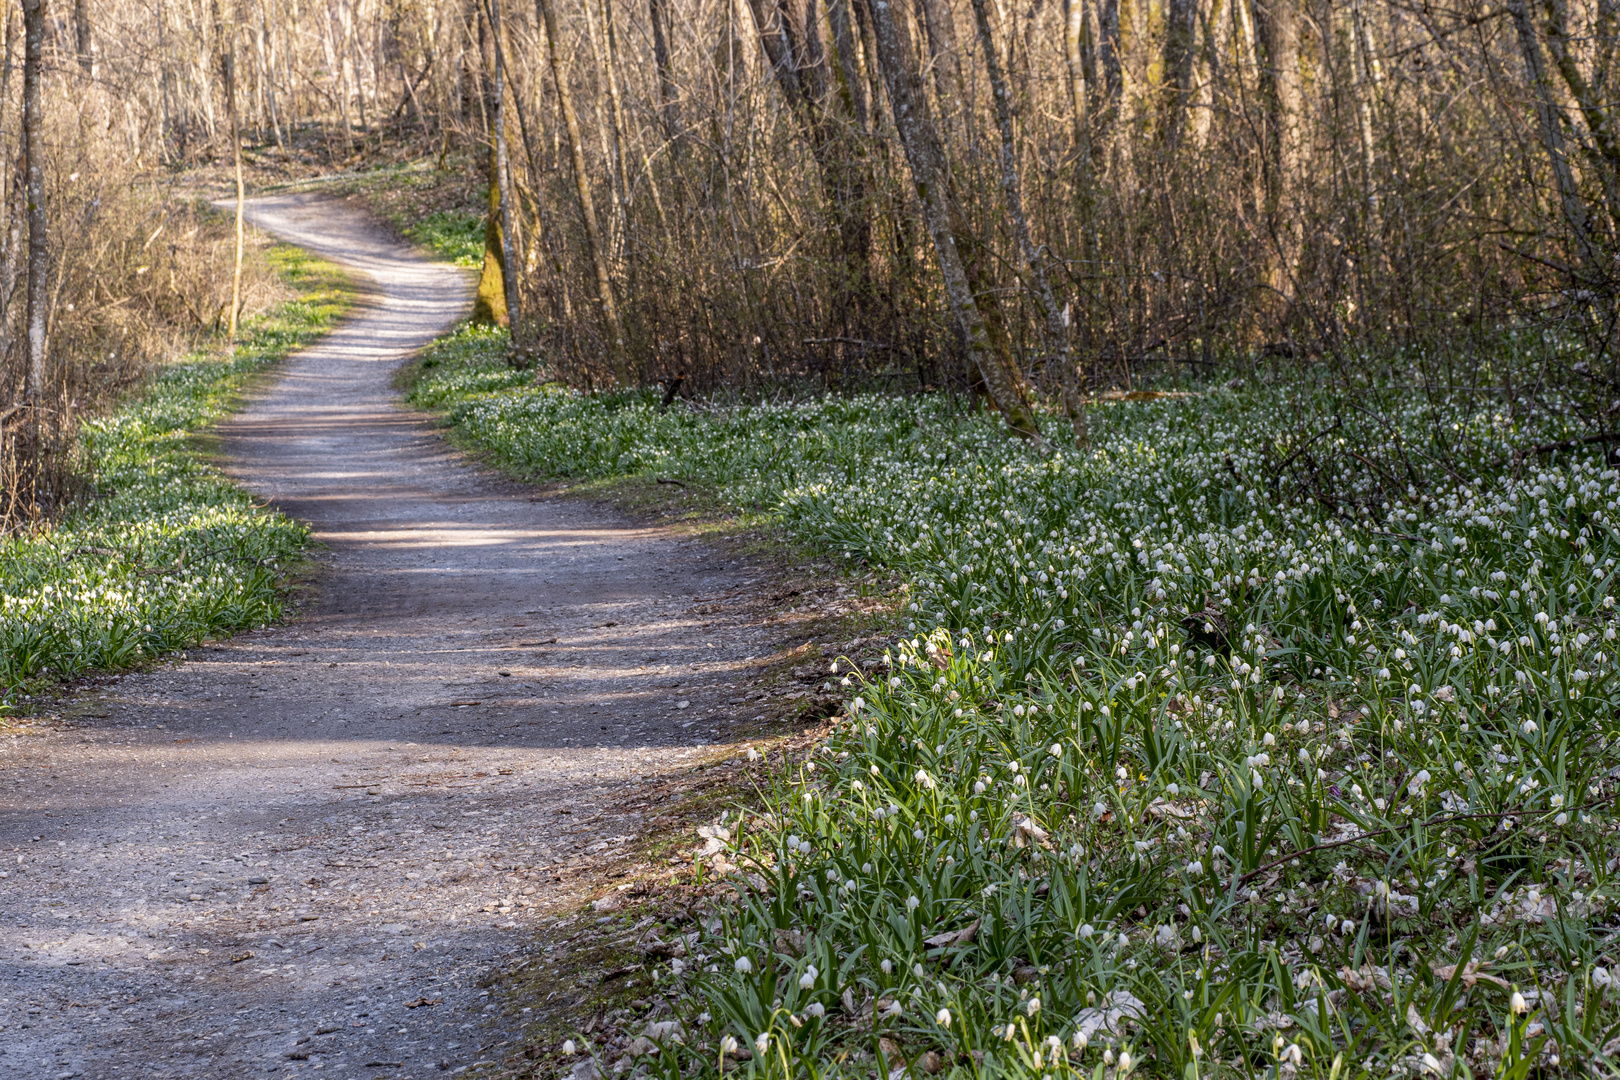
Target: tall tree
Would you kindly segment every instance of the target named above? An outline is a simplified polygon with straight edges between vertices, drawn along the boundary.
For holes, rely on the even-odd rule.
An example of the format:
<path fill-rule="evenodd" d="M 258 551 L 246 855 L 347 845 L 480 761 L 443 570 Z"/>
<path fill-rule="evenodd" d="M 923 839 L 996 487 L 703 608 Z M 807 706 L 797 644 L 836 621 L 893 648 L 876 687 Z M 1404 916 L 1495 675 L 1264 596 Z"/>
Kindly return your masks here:
<path fill-rule="evenodd" d="M 518 263 L 515 257 L 515 241 L 509 148 L 506 117 L 507 71 L 505 40 L 500 8 L 502 0 L 486 0 L 495 64 L 491 111 L 494 186 L 500 226 L 500 260 L 502 287 L 508 321 L 519 319 Z"/>
<path fill-rule="evenodd" d="M 1197 0 L 1168 0 L 1163 51 L 1163 90 L 1161 110 L 1161 133 L 1168 152 L 1174 154 L 1185 124 L 1186 112 L 1192 98 L 1195 31 L 1198 8 Z"/>
<path fill-rule="evenodd" d="M 857 116 L 838 116 L 838 101 L 854 106 L 854 98 L 832 92 L 842 79 L 829 74 L 826 53 L 820 41 L 814 0 L 799 8 L 785 0 L 771 7 L 766 0 L 747 0 L 761 49 L 813 155 L 826 199 L 838 221 L 843 268 L 839 307 L 847 312 L 855 307 L 868 284 L 871 226 L 866 194 L 869 187 L 863 155 L 851 134 Z M 842 52 L 852 41 L 843 12 L 830 13 L 835 51 Z"/>
<path fill-rule="evenodd" d="M 1268 152 L 1267 156 L 1266 221 L 1270 251 L 1269 287 L 1283 302 L 1284 309 L 1291 307 L 1296 297 L 1297 265 L 1303 241 L 1303 222 L 1297 202 L 1304 179 L 1304 143 L 1301 129 L 1303 105 L 1300 75 L 1299 15 L 1295 0 L 1254 0 L 1255 29 L 1265 55 L 1260 82 L 1267 122 Z"/>
<path fill-rule="evenodd" d="M 674 78 L 665 22 L 667 17 L 665 10 L 667 0 L 648 0 L 661 111 L 665 128 L 665 137 L 674 141 L 676 150 L 680 148 L 681 120 L 679 98 Z"/>
<path fill-rule="evenodd" d="M 991 398 L 1016 434 L 1039 442 L 1040 432 L 1024 396 L 1003 334 L 996 334 L 980 305 L 980 296 L 993 305 L 995 299 L 988 290 L 975 290 L 974 278 L 983 283 L 982 267 L 951 179 L 937 127 L 926 112 L 924 89 L 909 31 L 892 9 L 893 0 L 869 0 L 878 63 L 888 94 L 895 128 L 904 149 L 936 255 L 948 301 L 970 361 L 981 376 Z"/>
<path fill-rule="evenodd" d="M 26 326 L 27 330 L 27 369 L 25 390 L 37 424 L 46 382 L 46 327 L 48 307 L 49 258 L 43 175 L 45 152 L 42 136 L 41 95 L 45 25 L 44 0 L 22 0 L 24 23 L 24 69 L 22 123 L 22 153 L 24 161 L 24 197 L 27 207 L 28 231 Z"/>
<path fill-rule="evenodd" d="M 85 75 L 94 78 L 96 73 L 96 67 L 93 28 L 88 7 L 88 0 L 74 0 L 73 11 L 73 21 L 77 62 Z"/>
<path fill-rule="evenodd" d="M 212 5 L 222 82 L 225 95 L 230 139 L 232 148 L 236 194 L 235 211 L 235 239 L 232 288 L 227 332 L 229 340 L 234 342 L 237 336 L 239 314 L 241 309 L 241 282 L 245 245 L 244 212 L 245 193 L 237 99 L 235 51 L 235 12 L 228 25 L 222 14 L 218 0 L 213 0 Z"/>
<path fill-rule="evenodd" d="M 1028 284 L 1028 291 L 1039 316 L 1045 347 L 1058 365 L 1064 405 L 1072 423 L 1076 447 L 1085 447 L 1089 441 L 1087 419 L 1081 397 L 1077 368 L 1069 348 L 1068 330 L 1053 294 L 1045 258 L 1033 241 L 1024 208 L 1021 180 L 1016 157 L 1015 118 L 1012 94 L 1000 57 L 985 0 L 972 0 L 972 7 L 991 88 L 999 138 L 999 174 L 1008 216 Z"/>
<path fill-rule="evenodd" d="M 568 142 L 578 205 L 594 270 L 599 308 L 610 366 L 620 384 L 629 387 L 634 381 L 627 346 L 612 282 L 605 242 L 596 212 L 585 156 L 582 134 L 559 44 L 555 0 L 536 0 L 537 15 L 545 30 L 547 55 Z"/>

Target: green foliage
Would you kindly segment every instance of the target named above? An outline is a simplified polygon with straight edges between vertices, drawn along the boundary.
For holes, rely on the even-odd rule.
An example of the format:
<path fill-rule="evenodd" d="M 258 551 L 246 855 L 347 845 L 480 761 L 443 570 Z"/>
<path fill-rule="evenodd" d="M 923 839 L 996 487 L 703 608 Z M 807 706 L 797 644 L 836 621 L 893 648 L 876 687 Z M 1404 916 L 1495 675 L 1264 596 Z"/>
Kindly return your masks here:
<path fill-rule="evenodd" d="M 209 463 L 196 438 L 228 410 L 246 380 L 324 332 L 347 310 L 349 293 L 340 271 L 290 247 L 271 251 L 272 264 L 299 295 L 264 315 L 245 322 L 234 351 L 202 351 L 160 368 L 135 398 L 111 414 L 83 425 L 82 464 L 95 492 L 54 526 L 35 534 L 13 536 L 0 543 L 0 687 L 12 689 L 40 677 L 67 678 L 90 670 L 124 667 L 220 634 L 268 622 L 280 612 L 279 568 L 304 545 L 305 528 L 262 507 Z"/>
<path fill-rule="evenodd" d="M 1620 474 L 1591 446 L 1525 459 L 1517 449 L 1572 439 L 1557 402 L 1546 405 L 1273 387 L 1095 406 L 1093 449 L 1037 455 L 943 398 L 828 397 L 805 402 L 659 407 L 651 393 L 579 395 L 505 366 L 499 336 L 467 330 L 428 357 L 413 392 L 503 466 L 529 476 L 675 475 L 716 487 L 736 505 L 763 508 L 806 543 L 903 570 L 911 585 L 905 634 L 878 668 L 829 670 L 849 698 L 845 718 L 812 759 L 780 773 L 762 812 L 733 822 L 724 838 L 740 895 L 671 972 L 686 993 L 688 1038 L 653 1067 L 714 1073 L 733 1044 L 753 1075 L 879 1074 L 933 1055 L 962 1074 L 1115 1077 L 1133 1068 L 1157 1076 L 1341 1077 L 1613 1074 L 1620 1027 L 1613 968 L 1620 687 L 1614 595 Z"/>
<path fill-rule="evenodd" d="M 403 231 L 407 238 L 424 247 L 436 257 L 460 267 L 475 268 L 481 266 L 485 247 L 483 216 L 472 212 L 455 210 L 441 210 L 430 213 L 406 226 Z"/>

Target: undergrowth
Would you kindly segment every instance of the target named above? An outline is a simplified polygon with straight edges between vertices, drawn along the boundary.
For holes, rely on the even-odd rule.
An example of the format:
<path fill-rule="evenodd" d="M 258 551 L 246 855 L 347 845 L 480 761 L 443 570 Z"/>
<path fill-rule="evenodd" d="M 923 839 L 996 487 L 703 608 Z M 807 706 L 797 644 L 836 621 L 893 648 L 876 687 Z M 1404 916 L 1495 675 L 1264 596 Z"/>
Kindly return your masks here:
<path fill-rule="evenodd" d="M 1620 476 L 1556 403 L 1256 385 L 1092 406 L 1093 446 L 1038 455 L 945 398 L 861 396 L 761 404 L 661 403 L 656 392 L 579 395 L 506 365 L 499 335 L 467 329 L 426 356 L 411 392 L 501 466 L 527 476 L 655 475 L 713 487 L 738 507 L 760 507 L 807 544 L 903 571 L 910 581 L 907 633 L 876 670 L 836 664 L 846 717 L 812 760 L 780 773 L 762 806 L 711 829 L 738 895 L 658 967 L 679 1022 L 657 1021 L 637 1040 L 565 1048 L 667 1078 L 732 1071 L 775 1076 L 946 1074 L 1001 1076 L 1321 1077 L 1614 1075 L 1619 1048 L 1616 791 L 1620 771 L 1615 596 Z M 1050 417 L 1047 436 L 1058 447 L 1065 423 Z"/>
<path fill-rule="evenodd" d="M 244 323 L 236 348 L 205 350 L 162 366 L 128 404 L 83 426 L 79 462 L 93 492 L 52 527 L 0 540 L 0 685 L 10 699 L 30 684 L 135 664 L 219 634 L 265 623 L 281 612 L 281 568 L 304 545 L 306 529 L 260 505 L 210 463 L 197 438 L 229 409 L 246 380 L 327 331 L 348 308 L 350 293 L 343 272 L 296 249 L 279 246 L 270 251 L 271 263 L 298 296 Z"/>

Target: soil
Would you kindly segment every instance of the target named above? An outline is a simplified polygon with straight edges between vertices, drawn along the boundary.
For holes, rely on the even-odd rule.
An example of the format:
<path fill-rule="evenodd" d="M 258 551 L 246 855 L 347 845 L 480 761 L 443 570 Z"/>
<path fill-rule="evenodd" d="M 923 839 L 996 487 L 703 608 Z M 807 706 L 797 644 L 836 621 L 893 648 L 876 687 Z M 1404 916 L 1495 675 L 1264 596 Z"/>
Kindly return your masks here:
<path fill-rule="evenodd" d="M 804 625 L 768 615 L 769 571 L 675 527 L 627 519 L 601 504 L 549 496 L 469 465 L 422 416 L 399 408 L 389 386 L 396 367 L 468 310 L 471 282 L 463 272 L 427 263 L 344 204 L 306 195 L 256 200 L 249 218 L 260 227 L 354 269 L 371 284 L 360 311 L 326 339 L 290 360 L 220 432 L 227 468 L 251 489 L 313 527 L 319 572 L 294 621 L 193 650 L 187 658 L 74 694 L 59 721 L 0 741 L 0 1069 L 6 1077 L 242 1077 L 253 1074 L 418 1078 L 459 1073 L 510 1054 L 528 1017 L 489 992 L 491 973 L 530 949 L 547 912 L 577 913 L 592 889 L 613 896 L 611 874 L 644 875 L 648 820 L 683 797 L 678 779 L 699 762 L 738 756 L 735 733 L 761 721 L 760 665 Z M 582 1001 L 585 988 L 561 986 L 562 1003 Z"/>

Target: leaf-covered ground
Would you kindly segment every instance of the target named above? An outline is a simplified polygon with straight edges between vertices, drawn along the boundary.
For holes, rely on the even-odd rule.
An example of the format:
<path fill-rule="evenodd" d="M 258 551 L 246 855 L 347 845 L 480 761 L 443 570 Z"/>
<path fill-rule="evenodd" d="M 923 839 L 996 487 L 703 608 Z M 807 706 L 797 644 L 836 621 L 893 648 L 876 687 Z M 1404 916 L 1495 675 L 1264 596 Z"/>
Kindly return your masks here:
<path fill-rule="evenodd" d="M 295 249 L 277 246 L 269 254 L 281 277 L 297 295 L 263 315 L 246 321 L 235 350 L 208 350 L 163 366 L 135 398 L 109 415 L 86 423 L 82 435 L 82 467 L 93 493 L 50 528 L 0 540 L 0 682 L 11 705 L 34 683 L 135 664 L 216 635 L 268 622 L 281 611 L 281 569 L 306 541 L 304 527 L 259 505 L 211 464 L 198 436 L 229 409 L 246 380 L 325 332 L 348 308 L 350 292 L 340 271 Z"/>
<path fill-rule="evenodd" d="M 1614 590 L 1620 477 L 1596 447 L 1545 448 L 1578 438 L 1555 405 L 1264 385 L 1096 404 L 1089 450 L 1062 449 L 1063 421 L 1049 421 L 1050 454 L 1037 454 L 947 398 L 843 397 L 770 404 L 681 403 L 661 413 L 656 393 L 575 394 L 505 365 L 499 336 L 468 329 L 426 357 L 411 393 L 503 468 L 532 477 L 660 476 L 712 488 L 736 506 L 768 514 L 804 544 L 904 572 L 910 584 L 906 631 L 879 666 L 828 666 L 848 700 L 842 722 L 811 762 L 779 773 L 759 806 L 712 829 L 710 857 L 740 892 L 697 936 L 671 944 L 661 975 L 674 1014 L 636 1040 L 567 1048 L 656 1073 L 887 1074 L 895 1069 L 985 1075 L 1497 1076 L 1612 1075 L 1620 1061 L 1615 796 L 1620 767 Z"/>

